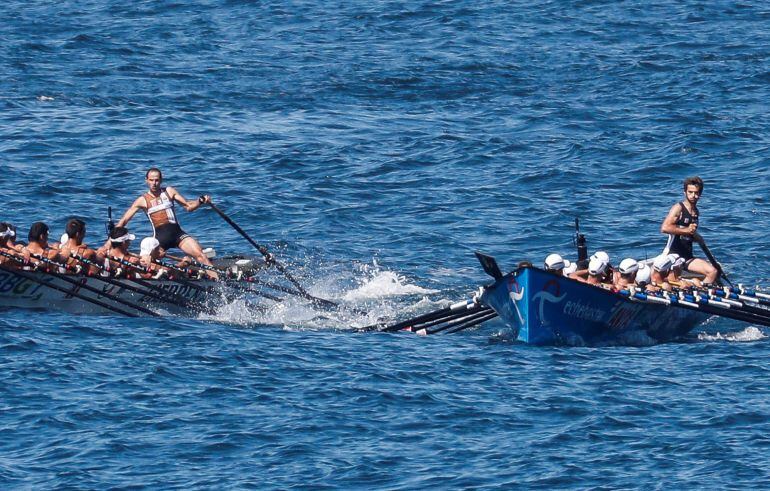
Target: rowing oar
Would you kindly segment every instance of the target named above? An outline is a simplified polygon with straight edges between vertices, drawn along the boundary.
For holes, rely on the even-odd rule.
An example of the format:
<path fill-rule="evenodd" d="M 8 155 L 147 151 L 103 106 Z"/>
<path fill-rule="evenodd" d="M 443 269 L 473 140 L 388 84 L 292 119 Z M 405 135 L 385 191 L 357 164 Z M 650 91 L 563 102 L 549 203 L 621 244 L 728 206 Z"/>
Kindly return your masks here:
<path fill-rule="evenodd" d="M 90 291 L 116 302 L 124 305 L 154 317 L 159 317 L 159 314 L 151 310 L 129 301 L 122 299 L 118 296 L 109 294 L 99 289 L 68 277 L 66 274 L 62 274 L 54 271 L 47 271 L 45 273 L 86 290 Z M 59 263 L 46 257 L 31 253 L 30 256 L 46 264 L 59 268 L 69 269 L 70 267 L 63 263 Z"/>
<path fill-rule="evenodd" d="M 714 256 L 706 244 L 704 239 L 699 233 L 695 232 L 693 235 L 693 237 L 699 245 L 711 264 L 717 269 L 719 276 L 724 278 L 732 287 L 734 285 L 729 279 L 722 268 L 720 263 L 716 260 Z"/>
<path fill-rule="evenodd" d="M 65 288 L 42 280 L 38 278 L 32 273 L 8 267 L 0 264 L 0 268 L 10 273 L 46 287 L 53 290 L 75 297 L 113 312 L 129 317 L 138 317 L 138 314 L 124 310 L 120 308 L 110 305 L 97 299 L 91 298 L 81 294 L 76 291 Z M 6 253 L 0 250 L 1 255 L 18 263 L 23 265 L 23 259 L 17 257 Z M 54 276 L 49 273 L 45 272 L 40 272 L 44 275 Z M 110 296 L 102 295 L 108 298 Z"/>
<path fill-rule="evenodd" d="M 471 320 L 465 319 L 467 322 L 461 325 L 455 326 L 447 331 L 446 334 L 453 334 L 458 332 L 480 324 L 492 319 L 498 316 L 497 312 L 496 312 L 491 309 L 490 308 L 487 314 L 478 318 Z"/>
<path fill-rule="evenodd" d="M 471 315 L 460 318 L 446 324 L 431 328 L 424 328 L 414 331 L 418 334 L 436 334 L 445 330 L 447 334 L 454 332 L 476 325 L 493 318 L 498 315 L 490 308 L 482 308 Z"/>
<path fill-rule="evenodd" d="M 261 245 L 256 242 L 237 224 L 213 203 L 209 203 L 210 207 L 235 230 L 260 252 L 264 257 L 268 264 L 273 264 L 297 289 L 301 296 L 316 303 L 338 307 L 338 304 L 332 301 L 315 297 L 309 294 L 299 283 L 286 269 L 282 264 L 278 262 L 265 246 Z"/>
<path fill-rule="evenodd" d="M 192 308 L 198 310 L 202 310 L 199 306 L 190 302 L 189 300 L 182 296 L 173 294 L 165 290 L 159 288 L 143 280 L 134 278 L 126 277 L 125 282 L 106 276 L 93 276 L 98 280 L 132 291 L 160 302 L 170 304 L 184 308 Z M 71 251 L 71 257 L 88 266 L 94 267 L 101 272 L 109 274 L 112 273 L 103 266 Z M 144 288 L 139 288 L 129 283 L 135 284 Z"/>
<path fill-rule="evenodd" d="M 237 288 L 263 296 L 266 298 L 275 300 L 277 297 L 250 289 L 243 289 L 239 286 L 234 286 L 240 282 L 261 285 L 271 289 L 277 291 L 291 295 L 302 297 L 309 300 L 314 304 L 320 307 L 337 309 L 344 308 L 358 314 L 367 315 L 368 312 L 355 308 L 347 306 L 342 306 L 329 300 L 311 296 L 305 292 L 293 289 L 277 284 L 260 280 L 254 276 L 246 277 L 239 279 L 227 279 L 231 272 L 209 265 L 203 264 L 189 257 L 188 259 L 193 267 L 203 270 L 215 272 L 222 277 L 225 284 L 231 287 Z M 183 260 L 174 256 L 166 255 L 168 259 Z M 161 263 L 162 265 L 168 267 L 166 263 Z"/>
<path fill-rule="evenodd" d="M 655 293 L 649 292 L 628 291 L 624 290 L 619 293 L 627 295 L 629 298 L 638 300 L 649 303 L 656 303 L 689 310 L 699 310 L 705 313 L 770 327 L 770 316 L 764 315 L 759 315 L 732 308 L 730 304 L 697 296 L 687 294 L 683 294 L 681 298 L 673 293 L 663 291 Z"/>
<path fill-rule="evenodd" d="M 272 301 L 281 302 L 285 299 L 280 297 L 262 292 L 257 292 L 250 288 L 239 285 L 226 280 L 224 276 L 220 276 L 220 281 L 226 286 L 245 293 L 252 293 Z M 153 260 L 154 263 L 182 274 L 190 275 L 193 271 L 163 262 L 159 260 Z M 212 270 L 223 275 L 227 273 L 226 271 L 211 267 Z"/>
<path fill-rule="evenodd" d="M 466 316 L 469 309 L 473 308 L 477 304 L 473 299 L 458 302 L 447 307 L 423 314 L 391 325 L 387 325 L 380 323 L 363 327 L 358 330 L 361 332 L 374 331 L 393 332 L 407 329 L 441 319 L 446 320 L 453 318 Z"/>

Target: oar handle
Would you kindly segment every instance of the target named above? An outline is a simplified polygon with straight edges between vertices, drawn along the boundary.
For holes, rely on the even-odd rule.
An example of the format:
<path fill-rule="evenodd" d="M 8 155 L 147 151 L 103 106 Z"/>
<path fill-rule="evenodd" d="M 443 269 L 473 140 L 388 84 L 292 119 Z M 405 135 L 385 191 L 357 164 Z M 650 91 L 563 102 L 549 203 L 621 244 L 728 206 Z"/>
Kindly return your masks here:
<path fill-rule="evenodd" d="M 710 250 L 705 241 L 703 237 L 697 232 L 693 233 L 693 238 L 699 245 L 711 264 L 715 267 L 720 277 L 723 277 L 732 287 L 732 283 L 725 273 L 721 265 L 716 259 Z"/>

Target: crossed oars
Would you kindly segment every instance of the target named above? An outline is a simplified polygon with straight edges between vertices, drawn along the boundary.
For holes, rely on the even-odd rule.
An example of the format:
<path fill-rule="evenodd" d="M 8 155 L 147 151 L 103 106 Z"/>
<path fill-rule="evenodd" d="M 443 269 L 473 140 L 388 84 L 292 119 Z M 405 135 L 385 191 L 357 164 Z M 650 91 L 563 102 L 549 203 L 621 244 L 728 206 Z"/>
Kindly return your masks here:
<path fill-rule="evenodd" d="M 153 300 L 200 312 L 210 312 L 210 309 L 183 296 L 169 291 L 142 279 L 128 276 L 121 281 L 110 277 L 111 272 L 103 266 L 72 251 L 71 257 L 88 266 L 94 267 L 99 271 L 106 274 L 108 276 L 95 276 L 96 279 L 144 295 Z M 185 286 L 184 279 L 173 277 L 168 278 L 168 280 Z M 132 285 L 134 284 L 143 288 Z"/>
<path fill-rule="evenodd" d="M 59 279 L 76 287 L 75 289 L 69 289 L 37 278 L 33 273 L 0 265 L 0 268 L 10 273 L 46 287 L 77 298 L 111 311 L 129 317 L 138 317 L 138 314 L 106 303 L 94 298 L 81 294 L 77 290 L 82 289 L 91 291 L 102 297 L 106 298 L 116 303 L 121 304 L 153 317 L 158 317 L 159 314 L 134 303 L 102 291 L 62 274 L 49 271 L 37 271 L 44 275 Z M 0 251 L 0 255 L 20 264 L 24 264 L 23 258 L 8 253 L 4 251 Z M 50 261 L 60 267 L 58 263 Z"/>

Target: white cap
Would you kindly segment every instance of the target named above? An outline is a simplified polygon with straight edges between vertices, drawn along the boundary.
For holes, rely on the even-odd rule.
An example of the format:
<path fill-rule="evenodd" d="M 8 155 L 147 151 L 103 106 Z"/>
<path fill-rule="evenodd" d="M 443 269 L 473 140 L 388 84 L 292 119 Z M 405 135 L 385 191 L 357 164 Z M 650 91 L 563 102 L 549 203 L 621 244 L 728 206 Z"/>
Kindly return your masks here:
<path fill-rule="evenodd" d="M 632 258 L 625 258 L 619 265 L 619 272 L 622 274 L 630 274 L 635 273 L 639 270 L 639 265 L 637 261 Z"/>
<path fill-rule="evenodd" d="M 606 271 L 608 264 L 609 263 L 601 258 L 597 257 L 593 257 L 589 263 L 588 270 L 589 274 L 594 276 L 602 274 Z"/>
<path fill-rule="evenodd" d="M 610 258 L 608 254 L 604 251 L 597 251 L 589 258 L 592 259 L 599 259 L 603 262 L 609 264 L 610 262 Z"/>
<path fill-rule="evenodd" d="M 154 250 L 159 246 L 159 241 L 154 237 L 146 237 L 141 241 L 140 250 L 140 256 L 147 256 L 151 255 Z"/>
<path fill-rule="evenodd" d="M 564 262 L 564 268 L 562 271 L 564 275 L 564 276 L 568 276 L 577 271 L 577 264 L 565 259 Z"/>
<path fill-rule="evenodd" d="M 646 284 L 650 282 L 651 276 L 651 270 L 649 266 L 645 263 L 638 263 L 638 270 L 636 274 L 635 280 L 638 285 L 644 283 Z"/>
<path fill-rule="evenodd" d="M 671 255 L 660 255 L 655 258 L 653 265 L 653 270 L 663 273 L 667 273 L 671 268 L 672 264 L 672 260 Z"/>
<path fill-rule="evenodd" d="M 69 238 L 68 234 L 66 232 L 61 236 L 60 241 L 61 244 L 66 244 L 64 243 L 68 242 Z"/>
<path fill-rule="evenodd" d="M 565 266 L 565 262 L 563 258 L 558 254 L 553 253 L 553 254 L 548 255 L 545 259 L 544 265 L 544 269 L 551 271 L 558 271 L 562 270 Z"/>

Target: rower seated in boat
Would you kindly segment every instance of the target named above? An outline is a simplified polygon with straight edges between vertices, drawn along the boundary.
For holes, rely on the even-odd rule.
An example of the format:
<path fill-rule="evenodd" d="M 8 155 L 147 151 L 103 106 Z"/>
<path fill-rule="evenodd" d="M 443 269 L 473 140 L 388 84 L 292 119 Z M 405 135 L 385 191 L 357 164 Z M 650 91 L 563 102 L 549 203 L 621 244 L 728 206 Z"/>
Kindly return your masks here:
<path fill-rule="evenodd" d="M 8 223 L 2 222 L 0 225 L 0 251 L 16 256 L 23 251 L 23 246 L 14 243 L 13 239 L 15 238 L 15 232 Z M 14 261 L 10 258 L 4 256 L 0 256 L 0 263 L 6 267 L 14 268 L 18 266 L 18 262 Z"/>
<path fill-rule="evenodd" d="M 168 269 L 157 263 L 161 253 L 159 241 L 154 237 L 146 237 L 141 242 L 140 247 L 139 264 L 147 271 L 141 273 L 142 278 L 151 278 L 158 279 L 169 273 Z"/>
<path fill-rule="evenodd" d="M 614 280 L 613 285 L 615 290 L 625 290 L 636 285 L 636 276 L 639 269 L 639 265 L 637 261 L 632 258 L 626 258 L 620 262 L 619 266 L 614 275 Z"/>
<path fill-rule="evenodd" d="M 103 263 L 103 273 L 118 277 L 124 277 L 128 275 L 126 271 L 132 268 L 121 263 L 126 262 L 139 266 L 139 258 L 129 252 L 130 244 L 136 237 L 128 231 L 128 229 L 122 226 L 117 226 L 110 232 L 109 243 L 109 249 L 105 252 L 98 254 L 99 261 Z M 131 270 L 130 274 L 135 273 Z"/>
<path fill-rule="evenodd" d="M 644 262 L 638 262 L 638 270 L 635 277 L 635 283 L 637 287 L 643 290 L 647 290 L 650 284 L 651 280 L 651 274 L 652 270 L 648 264 Z"/>
<path fill-rule="evenodd" d="M 612 283 L 607 278 L 608 274 L 611 275 L 609 262 L 602 257 L 594 257 L 589 261 L 588 274 L 585 281 L 586 283 L 597 286 L 605 286 Z"/>
<path fill-rule="evenodd" d="M 545 257 L 543 269 L 547 271 L 562 275 L 567 277 L 571 274 L 575 272 L 577 268 L 576 264 L 571 262 L 555 252 Z"/>
<path fill-rule="evenodd" d="M 680 257 L 675 254 L 661 254 L 654 259 L 652 267 L 651 276 L 650 290 L 655 291 L 662 289 L 668 291 L 673 289 L 669 279 L 676 281 L 681 276 L 681 267 L 677 272 L 674 268 L 675 262 L 679 261 Z M 678 264 L 681 265 L 680 261 Z"/>
<path fill-rule="evenodd" d="M 90 248 L 83 242 L 86 234 L 86 226 L 85 222 L 77 218 L 73 218 L 68 221 L 65 227 L 65 233 L 62 237 L 59 253 L 60 258 L 66 263 L 71 271 L 77 268 L 90 275 L 95 275 L 98 271 L 97 266 L 84 264 L 76 257 L 81 257 L 88 261 L 95 261 L 97 256 L 96 251 Z"/>
<path fill-rule="evenodd" d="M 33 257 L 35 255 L 44 257 L 55 261 L 59 259 L 59 252 L 57 244 L 49 244 L 48 240 L 49 234 L 49 227 L 44 222 L 36 222 L 32 224 L 28 233 L 28 244 L 23 248 L 22 253 L 24 257 L 25 263 L 29 263 L 37 269 L 41 269 L 47 271 L 52 268 L 50 265 L 42 264 L 40 260 Z M 33 269 L 27 266 L 23 269 Z"/>
<path fill-rule="evenodd" d="M 606 285 L 612 285 L 613 281 L 613 269 L 611 265 L 609 255 L 604 251 L 597 251 L 590 257 L 587 269 L 578 270 L 572 273 L 570 277 L 579 281 L 586 282 L 597 285 L 605 284 Z M 592 275 L 592 263 L 594 266 L 593 270 L 594 272 Z"/>

